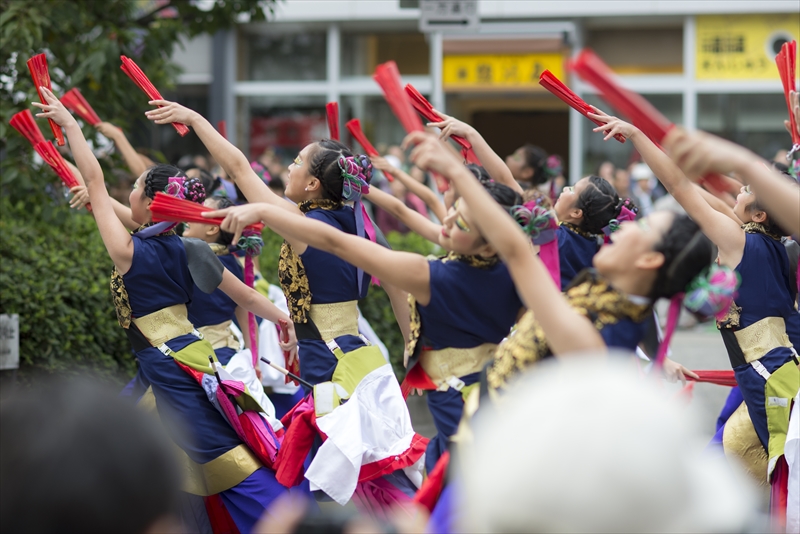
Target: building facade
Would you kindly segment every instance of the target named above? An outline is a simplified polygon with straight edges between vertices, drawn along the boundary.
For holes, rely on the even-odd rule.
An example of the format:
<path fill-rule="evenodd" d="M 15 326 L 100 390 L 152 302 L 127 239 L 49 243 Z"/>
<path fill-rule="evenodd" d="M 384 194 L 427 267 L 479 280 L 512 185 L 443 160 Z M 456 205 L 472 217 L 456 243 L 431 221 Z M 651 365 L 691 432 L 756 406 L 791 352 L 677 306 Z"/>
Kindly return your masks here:
<path fill-rule="evenodd" d="M 435 106 L 474 125 L 502 156 L 528 141 L 564 157 L 571 182 L 592 171 L 603 160 L 624 166 L 632 156 L 630 144 L 606 143 L 590 130 L 594 125 L 540 87 L 537 82 L 542 69 L 549 69 L 589 102 L 604 107 L 593 88 L 570 75 L 566 63 L 584 47 L 590 47 L 612 67 L 627 87 L 642 94 L 675 123 L 712 132 L 742 144 L 769 158 L 791 141 L 781 125 L 787 109 L 773 57 L 783 42 L 800 38 L 800 17 L 796 0 L 723 1 L 713 0 L 602 0 L 478 0 L 474 2 L 429 2 L 433 10 L 476 9 L 469 24 L 420 29 L 421 2 L 413 0 L 282 0 L 268 23 L 241 23 L 233 30 L 195 39 L 174 55 L 184 69 L 178 92 L 181 99 L 206 112 L 213 121 L 226 120 L 228 136 L 252 158 L 269 146 L 290 156 L 309 141 L 326 135 L 324 104 L 339 101 L 342 123 L 357 116 L 369 138 L 376 144 L 398 144 L 404 134 L 370 75 L 378 63 L 395 59 L 405 80 L 427 96 Z"/>

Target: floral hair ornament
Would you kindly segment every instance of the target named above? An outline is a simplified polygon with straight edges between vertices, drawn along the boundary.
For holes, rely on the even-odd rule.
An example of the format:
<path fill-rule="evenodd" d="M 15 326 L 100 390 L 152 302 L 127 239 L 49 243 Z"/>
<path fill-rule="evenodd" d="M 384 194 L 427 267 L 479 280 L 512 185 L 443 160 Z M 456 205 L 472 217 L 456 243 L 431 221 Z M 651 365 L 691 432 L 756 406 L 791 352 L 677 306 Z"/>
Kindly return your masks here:
<path fill-rule="evenodd" d="M 620 209 L 619 214 L 616 218 L 610 220 L 608 225 L 602 229 L 606 237 L 608 237 L 613 233 L 619 230 L 622 222 L 633 221 L 636 219 L 639 209 L 630 199 L 626 198 L 622 202 Z"/>
<path fill-rule="evenodd" d="M 186 199 L 185 182 L 185 177 L 169 177 L 167 186 L 164 189 L 164 193 L 170 196 L 181 199 Z"/>
<path fill-rule="evenodd" d="M 563 169 L 563 164 L 560 156 L 554 154 L 549 156 L 546 160 L 545 166 L 544 170 L 547 177 L 552 179 L 562 175 Z"/>
<path fill-rule="evenodd" d="M 727 267 L 712 264 L 708 269 L 693 279 L 687 288 L 683 304 L 687 309 L 707 317 L 713 316 L 718 319 L 723 319 L 736 295 L 740 282 L 740 277 L 737 272 Z"/>
<path fill-rule="evenodd" d="M 708 317 L 713 316 L 721 320 L 729 309 L 736 295 L 740 282 L 739 274 L 732 269 L 712 263 L 708 268 L 703 271 L 688 284 L 686 292 L 675 295 L 671 300 L 664 338 L 659 347 L 653 370 L 661 369 L 667 355 L 669 344 L 680 314 L 681 305 L 694 312 Z"/>
<path fill-rule="evenodd" d="M 251 162 L 251 168 L 256 174 L 264 183 L 268 185 L 272 180 L 271 176 L 267 169 L 259 162 Z"/>
<path fill-rule="evenodd" d="M 522 228 L 525 233 L 530 236 L 534 244 L 541 245 L 549 242 L 555 239 L 556 231 L 558 226 L 554 212 L 550 209 L 546 208 L 535 201 L 529 201 L 521 205 L 516 205 L 508 209 L 512 217 Z"/>
<path fill-rule="evenodd" d="M 338 160 L 338 164 L 342 174 L 343 182 L 342 198 L 346 201 L 356 201 L 360 199 L 362 195 L 369 192 L 369 182 L 372 172 L 372 165 L 368 158 L 363 154 L 358 156 L 340 156 Z"/>
<path fill-rule="evenodd" d="M 377 235 L 371 220 L 368 215 L 361 199 L 363 194 L 369 193 L 369 181 L 371 180 L 373 167 L 368 157 L 364 154 L 353 156 L 341 156 L 337 159 L 343 180 L 342 197 L 344 201 L 352 201 L 356 220 L 356 234 L 369 239 L 374 243 L 377 239 Z M 362 295 L 363 279 L 363 270 L 359 268 L 357 274 L 359 294 Z M 378 280 L 373 277 L 373 283 L 378 284 Z"/>

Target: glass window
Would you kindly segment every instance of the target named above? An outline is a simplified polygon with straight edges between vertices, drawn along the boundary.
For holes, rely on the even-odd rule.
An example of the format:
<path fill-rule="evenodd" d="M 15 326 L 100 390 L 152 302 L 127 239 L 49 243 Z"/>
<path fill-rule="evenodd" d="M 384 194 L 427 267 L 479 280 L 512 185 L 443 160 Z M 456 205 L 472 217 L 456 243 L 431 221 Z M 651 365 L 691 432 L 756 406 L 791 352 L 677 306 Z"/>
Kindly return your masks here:
<path fill-rule="evenodd" d="M 697 127 L 743 145 L 763 157 L 772 159 L 778 150 L 790 148 L 791 140 L 783 125 L 783 120 L 787 118 L 787 109 L 784 96 L 778 92 L 774 94 L 706 94 L 698 95 L 698 108 Z"/>
<path fill-rule="evenodd" d="M 396 62 L 400 72 L 404 75 L 425 75 L 429 73 L 429 62 L 430 58 L 429 47 L 424 35 L 420 33 L 377 33 L 373 34 L 359 33 L 343 33 L 341 43 L 341 73 L 343 77 L 371 76 L 377 64 L 392 60 Z"/>
<path fill-rule="evenodd" d="M 626 167 L 631 163 L 639 160 L 638 155 L 630 142 L 620 143 L 615 140 L 603 141 L 603 136 L 591 130 L 597 126 L 587 119 L 583 119 L 584 152 L 583 165 L 583 175 L 593 174 L 597 172 L 598 166 L 605 161 L 611 161 L 617 167 Z M 671 121 L 677 124 L 682 124 L 683 98 L 681 94 L 663 94 L 659 95 L 649 94 L 643 96 Z M 615 111 L 598 96 L 594 95 L 587 95 L 585 99 L 588 103 L 597 107 L 612 115 L 616 115 Z"/>
<path fill-rule="evenodd" d="M 243 76 L 245 80 L 254 81 L 270 80 L 291 81 L 313 81 L 326 79 L 327 36 L 325 32 L 300 32 L 289 34 L 241 34 L 239 49 L 244 52 L 245 62 Z"/>
<path fill-rule="evenodd" d="M 288 166 L 302 148 L 311 142 L 328 136 L 325 109 L 325 96 L 314 96 L 282 97 L 239 97 L 239 120 L 244 126 L 245 141 L 242 145 L 243 150 L 253 162 L 268 150 L 273 151 L 276 157 L 284 166 Z"/>

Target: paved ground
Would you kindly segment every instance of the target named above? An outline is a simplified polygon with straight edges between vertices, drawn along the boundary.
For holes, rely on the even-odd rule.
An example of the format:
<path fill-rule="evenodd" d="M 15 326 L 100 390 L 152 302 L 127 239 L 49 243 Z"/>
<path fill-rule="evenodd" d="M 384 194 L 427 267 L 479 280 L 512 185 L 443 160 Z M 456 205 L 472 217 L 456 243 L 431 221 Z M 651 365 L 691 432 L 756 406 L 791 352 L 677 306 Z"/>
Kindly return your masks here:
<path fill-rule="evenodd" d="M 712 322 L 690 328 L 676 331 L 672 341 L 673 359 L 692 369 L 730 369 L 726 352 L 720 336 Z M 702 383 L 695 384 L 691 406 L 696 412 L 701 424 L 709 439 L 713 436 L 715 429 L 715 421 L 731 388 Z M 424 436 L 431 437 L 436 432 L 424 398 L 415 396 L 408 399 L 408 404 L 415 430 Z M 677 392 L 680 388 L 680 384 L 667 386 Z"/>

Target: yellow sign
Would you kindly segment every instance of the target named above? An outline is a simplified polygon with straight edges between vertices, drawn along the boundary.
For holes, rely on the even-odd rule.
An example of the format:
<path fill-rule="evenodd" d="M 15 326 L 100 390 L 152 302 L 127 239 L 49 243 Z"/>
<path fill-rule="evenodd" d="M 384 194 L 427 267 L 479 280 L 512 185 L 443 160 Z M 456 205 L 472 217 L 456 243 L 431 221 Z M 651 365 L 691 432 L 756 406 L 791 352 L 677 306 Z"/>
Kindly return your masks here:
<path fill-rule="evenodd" d="M 796 14 L 760 15 L 699 16 L 696 20 L 696 78 L 702 80 L 737 80 L 780 79 L 774 59 L 784 41 L 800 40 L 800 14 Z"/>
<path fill-rule="evenodd" d="M 443 86 L 445 90 L 510 89 L 542 89 L 538 84 L 539 75 L 547 68 L 559 79 L 564 79 L 564 56 L 559 53 L 544 53 L 538 54 L 476 55 L 448 55 L 443 58 Z"/>

